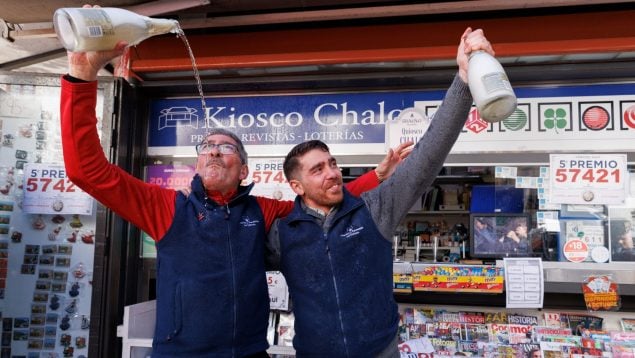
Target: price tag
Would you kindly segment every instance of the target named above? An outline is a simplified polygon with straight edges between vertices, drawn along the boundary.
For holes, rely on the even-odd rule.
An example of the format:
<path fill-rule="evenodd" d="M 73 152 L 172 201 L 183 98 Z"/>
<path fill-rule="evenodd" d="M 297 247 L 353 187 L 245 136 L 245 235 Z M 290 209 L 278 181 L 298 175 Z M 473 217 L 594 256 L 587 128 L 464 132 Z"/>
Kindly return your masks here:
<path fill-rule="evenodd" d="M 24 199 L 22 208 L 25 213 L 38 214 L 71 214 L 92 215 L 93 202 L 92 198 L 69 180 L 66 174 L 65 168 L 61 165 L 27 163 L 24 169 Z"/>
<path fill-rule="evenodd" d="M 275 271 L 270 271 L 266 273 L 270 302 L 270 309 L 275 310 L 288 310 L 289 297 L 288 288 L 286 281 L 284 277 L 281 272 Z"/>
<path fill-rule="evenodd" d="M 550 202 L 558 204 L 623 204 L 625 199 L 628 195 L 628 181 L 627 160 L 625 154 L 577 154 L 573 155 L 559 154 L 552 154 L 550 158 L 550 177 L 551 193 Z"/>

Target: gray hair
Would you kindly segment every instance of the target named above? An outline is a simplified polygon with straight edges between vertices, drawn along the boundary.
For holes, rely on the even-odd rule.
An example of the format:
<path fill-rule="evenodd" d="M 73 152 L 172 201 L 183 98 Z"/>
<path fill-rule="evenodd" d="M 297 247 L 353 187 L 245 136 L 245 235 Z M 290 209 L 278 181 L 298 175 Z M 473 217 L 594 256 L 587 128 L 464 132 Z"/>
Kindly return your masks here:
<path fill-rule="evenodd" d="M 206 133 L 201 143 L 205 141 L 209 136 L 214 135 L 222 135 L 227 136 L 231 138 L 236 142 L 238 149 L 238 153 L 242 164 L 247 164 L 248 159 L 248 155 L 246 151 L 242 142 L 236 134 L 226 129 L 220 128 L 213 128 Z"/>

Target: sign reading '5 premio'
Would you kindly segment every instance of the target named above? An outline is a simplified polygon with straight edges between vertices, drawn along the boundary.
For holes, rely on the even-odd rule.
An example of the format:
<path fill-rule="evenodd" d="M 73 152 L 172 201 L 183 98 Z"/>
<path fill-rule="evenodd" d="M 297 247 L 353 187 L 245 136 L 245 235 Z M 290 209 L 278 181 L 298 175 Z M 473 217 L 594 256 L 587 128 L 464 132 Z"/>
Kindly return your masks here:
<path fill-rule="evenodd" d="M 250 170 L 248 176 L 244 182 L 245 185 L 253 181 L 256 184 L 250 193 L 258 196 L 263 196 L 281 200 L 294 200 L 296 195 L 290 187 L 283 172 L 283 158 L 249 158 L 249 166 Z"/>
<path fill-rule="evenodd" d="M 628 182 L 627 159 L 625 154 L 552 154 L 550 158 L 550 168 L 551 202 L 562 204 L 623 204 L 628 190 Z"/>
<path fill-rule="evenodd" d="M 40 214 L 70 214 L 91 215 L 93 206 L 92 198 L 69 180 L 63 166 L 50 164 L 35 164 L 31 163 L 25 165 L 24 184 L 24 193 L 23 210 L 25 213 Z"/>

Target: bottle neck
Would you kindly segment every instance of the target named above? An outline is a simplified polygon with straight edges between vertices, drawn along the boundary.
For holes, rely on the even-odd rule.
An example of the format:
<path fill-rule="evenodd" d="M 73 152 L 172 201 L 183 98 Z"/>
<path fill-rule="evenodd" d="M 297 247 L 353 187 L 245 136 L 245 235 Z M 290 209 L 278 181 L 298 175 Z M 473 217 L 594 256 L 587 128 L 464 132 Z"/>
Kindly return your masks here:
<path fill-rule="evenodd" d="M 180 26 L 178 21 L 170 19 L 148 18 L 148 34 L 152 36 L 157 35 L 168 33 L 168 32 L 173 33 L 180 33 Z"/>

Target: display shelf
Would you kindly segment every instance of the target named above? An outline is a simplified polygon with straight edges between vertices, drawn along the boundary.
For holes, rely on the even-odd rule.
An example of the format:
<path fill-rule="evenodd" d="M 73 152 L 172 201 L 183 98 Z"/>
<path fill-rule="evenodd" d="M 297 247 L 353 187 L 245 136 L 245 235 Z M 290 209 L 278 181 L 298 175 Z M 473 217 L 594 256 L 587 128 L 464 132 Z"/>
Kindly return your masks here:
<path fill-rule="evenodd" d="M 413 210 L 415 211 L 410 211 L 409 210 L 408 215 L 427 215 L 432 216 L 453 215 L 468 215 L 471 213 L 467 210 L 436 210 L 432 211 L 428 210 Z"/>
<path fill-rule="evenodd" d="M 544 304 L 545 308 L 571 308 L 584 309 L 585 305 L 582 293 L 582 284 L 589 275 L 611 275 L 612 279 L 618 284 L 621 301 L 620 311 L 629 312 L 635 312 L 635 276 L 633 272 L 635 264 L 626 262 L 601 263 L 582 263 L 543 261 L 545 291 Z M 409 294 L 396 293 L 395 297 L 398 302 L 425 304 L 443 302 L 455 305 L 475 304 L 480 305 L 505 307 L 505 294 L 470 293 L 415 291 Z M 393 265 L 393 273 L 406 274 L 421 271 L 425 265 L 454 265 L 449 263 L 414 262 L 396 261 Z M 495 266 L 503 266 L 503 260 L 497 260 Z"/>
<path fill-rule="evenodd" d="M 460 250 L 462 246 L 438 246 L 437 249 L 440 250 L 450 250 L 455 249 Z M 412 251 L 416 250 L 416 246 L 400 246 L 396 248 L 399 250 L 407 250 Z M 421 245 L 420 250 L 432 250 L 435 248 L 432 246 L 422 246 Z"/>

